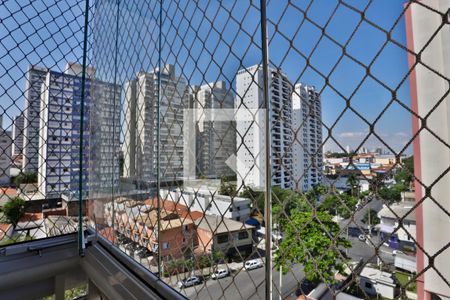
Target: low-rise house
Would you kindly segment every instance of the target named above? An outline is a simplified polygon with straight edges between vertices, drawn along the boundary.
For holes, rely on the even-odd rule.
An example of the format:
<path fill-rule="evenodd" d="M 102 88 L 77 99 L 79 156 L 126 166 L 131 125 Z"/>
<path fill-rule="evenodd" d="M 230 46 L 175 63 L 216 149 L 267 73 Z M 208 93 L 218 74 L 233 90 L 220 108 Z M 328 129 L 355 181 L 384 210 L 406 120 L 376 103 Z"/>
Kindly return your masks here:
<path fill-rule="evenodd" d="M 184 206 L 176 204 L 170 201 L 161 201 L 160 210 L 160 222 L 158 222 L 157 199 L 137 200 L 122 197 L 117 199 L 113 204 L 105 205 L 105 212 L 106 220 L 111 220 L 107 225 L 111 227 L 113 226 L 122 234 L 141 246 L 155 253 L 159 252 L 158 245 L 158 234 L 161 247 L 160 252 L 163 258 L 167 257 L 171 259 L 190 255 L 197 244 L 195 231 L 192 216 L 198 217 L 202 217 L 203 214 L 190 214 L 189 210 Z M 114 224 L 112 224 L 112 214 L 114 206 Z"/>
<path fill-rule="evenodd" d="M 396 281 L 393 274 L 376 269 L 374 268 L 366 267 L 362 269 L 362 270 L 359 276 L 359 284 L 361 289 L 367 294 L 373 296 L 379 295 L 385 298 L 390 299 L 394 299 L 398 295 L 399 291 Z"/>
<path fill-rule="evenodd" d="M 389 206 L 383 205 L 383 208 L 377 213 L 381 223 L 378 225 L 380 233 L 380 238 L 388 240 L 389 247 L 396 249 L 405 249 L 415 251 L 416 229 L 416 220 L 415 209 L 413 209 L 415 203 L 410 201 L 401 201 L 401 202 L 393 204 Z"/>
<path fill-rule="evenodd" d="M 241 197 L 232 197 L 224 195 L 219 195 L 217 191 L 205 188 L 199 189 L 189 188 L 185 188 L 181 191 L 180 189 L 168 190 L 161 190 L 161 197 L 172 202 L 179 203 L 189 208 L 190 211 L 198 211 L 203 212 L 208 215 L 220 215 L 226 218 L 244 222 L 249 218 L 251 210 L 251 205 L 252 201 L 250 199 Z"/>
<path fill-rule="evenodd" d="M 241 253 L 252 253 L 254 243 L 253 239 L 255 227 L 241 222 L 217 216 L 205 215 L 204 217 L 194 221 L 197 228 L 198 246 L 203 252 L 211 253 L 215 251 L 220 251 L 227 255 L 232 255 L 238 252 Z"/>

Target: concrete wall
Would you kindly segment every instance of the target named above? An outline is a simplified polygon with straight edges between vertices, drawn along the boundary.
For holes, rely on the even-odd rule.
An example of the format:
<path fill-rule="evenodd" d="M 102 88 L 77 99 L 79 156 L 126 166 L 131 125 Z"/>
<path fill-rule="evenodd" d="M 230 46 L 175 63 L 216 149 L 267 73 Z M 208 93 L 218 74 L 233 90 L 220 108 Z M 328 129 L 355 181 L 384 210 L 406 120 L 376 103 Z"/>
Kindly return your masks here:
<path fill-rule="evenodd" d="M 443 21 L 443 16 L 425 7 L 429 6 L 442 13 L 447 12 L 450 7 L 450 0 L 423 0 L 421 4 L 413 3 L 406 13 L 408 48 L 417 53 L 421 52 L 420 64 L 416 65 L 416 58 L 413 54 L 409 56 L 409 65 L 415 69 L 410 77 L 411 89 L 411 109 L 424 118 L 442 100 L 440 104 L 426 120 L 426 127 L 448 144 L 450 140 L 450 96 L 442 98 L 449 89 L 450 67 L 450 28 L 448 24 L 440 28 Z M 415 169 L 416 175 L 425 186 L 429 186 L 444 173 L 450 164 L 450 150 L 427 130 L 422 130 L 414 143 Z M 417 235 L 418 243 L 430 254 L 434 254 L 445 247 L 450 240 L 448 231 L 440 229 L 450 228 L 450 219 L 447 214 L 428 197 L 416 211 L 417 221 Z M 441 276 L 432 269 L 426 271 L 418 280 L 418 299 L 429 299 L 432 293 L 438 294 L 442 298 L 450 298 L 450 287 L 440 276 L 450 280 L 450 249 L 446 248 L 434 261 L 434 267 L 439 270 Z M 450 202 L 448 198 L 450 191 L 450 178 L 448 174 L 432 186 L 431 195 L 445 210 L 450 210 Z M 417 259 L 418 272 L 430 264 L 425 254 L 418 250 Z M 416 180 L 416 201 L 420 201 L 426 194 L 425 189 Z M 413 121 L 413 133 L 418 132 L 423 124 L 416 117 Z"/>

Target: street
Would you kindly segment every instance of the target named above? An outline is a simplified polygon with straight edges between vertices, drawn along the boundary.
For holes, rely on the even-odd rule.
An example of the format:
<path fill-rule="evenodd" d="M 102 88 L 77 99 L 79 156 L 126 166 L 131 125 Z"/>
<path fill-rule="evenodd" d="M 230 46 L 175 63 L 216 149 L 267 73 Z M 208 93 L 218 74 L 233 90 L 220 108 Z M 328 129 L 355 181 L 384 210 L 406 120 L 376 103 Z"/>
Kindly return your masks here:
<path fill-rule="evenodd" d="M 200 285 L 183 289 L 175 288 L 190 299 L 264 299 L 265 289 L 265 267 L 249 271 L 242 269 L 238 271 L 232 272 L 231 276 L 217 280 L 206 278 L 204 282 Z M 295 265 L 287 274 L 282 276 L 282 286 L 283 300 L 294 293 L 299 283 L 304 277 L 300 265 Z M 275 284 L 273 288 L 274 299 L 278 299 L 279 283 L 279 273 L 274 270 L 272 279 Z"/>

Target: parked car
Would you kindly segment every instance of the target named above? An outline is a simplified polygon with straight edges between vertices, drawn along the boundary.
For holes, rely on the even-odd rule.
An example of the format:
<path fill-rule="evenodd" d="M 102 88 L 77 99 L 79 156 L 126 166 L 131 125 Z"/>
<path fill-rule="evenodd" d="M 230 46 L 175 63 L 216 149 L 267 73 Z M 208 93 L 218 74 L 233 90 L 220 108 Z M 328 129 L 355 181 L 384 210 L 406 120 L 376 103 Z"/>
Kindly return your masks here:
<path fill-rule="evenodd" d="M 371 236 L 369 235 L 360 234 L 358 237 L 359 240 L 362 241 L 370 240 L 371 238 Z"/>
<path fill-rule="evenodd" d="M 212 279 L 218 279 L 226 277 L 230 275 L 230 273 L 228 269 L 219 269 L 215 271 L 211 276 Z"/>
<path fill-rule="evenodd" d="M 177 284 L 180 289 L 183 288 L 194 286 L 200 284 L 201 284 L 201 279 L 197 276 L 192 276 L 178 282 L 178 284 Z"/>
<path fill-rule="evenodd" d="M 251 270 L 256 269 L 264 266 L 261 260 L 257 259 L 252 259 L 254 260 L 249 260 L 244 263 L 244 269 L 247 270 Z"/>
<path fill-rule="evenodd" d="M 399 250 L 393 250 L 392 253 L 394 255 L 400 254 L 403 255 L 407 255 L 405 253 Z"/>

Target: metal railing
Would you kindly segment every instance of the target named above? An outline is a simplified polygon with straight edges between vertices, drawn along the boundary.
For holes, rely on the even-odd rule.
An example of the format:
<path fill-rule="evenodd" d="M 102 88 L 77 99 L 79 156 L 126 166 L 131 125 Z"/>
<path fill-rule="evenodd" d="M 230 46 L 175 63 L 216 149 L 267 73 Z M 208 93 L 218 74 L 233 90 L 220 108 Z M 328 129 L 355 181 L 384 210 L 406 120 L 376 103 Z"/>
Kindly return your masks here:
<path fill-rule="evenodd" d="M 83 228 L 88 226 L 188 298 L 213 299 L 294 298 L 301 295 L 311 298 L 348 295 L 361 298 L 403 298 L 450 297 L 448 239 L 444 230 L 450 222 L 447 200 L 448 144 L 447 103 L 449 96 L 449 2 L 444 0 L 414 1 L 223 1 L 93 0 L 80 3 L 73 1 L 37 1 L 26 5 L 10 1 L 1 4 L 0 43 L 0 94 L 3 122 L 0 151 L 3 174 L 1 244 L 79 231 L 81 255 L 84 250 Z"/>

